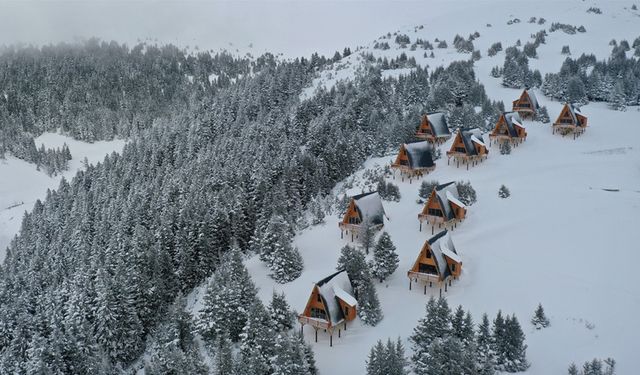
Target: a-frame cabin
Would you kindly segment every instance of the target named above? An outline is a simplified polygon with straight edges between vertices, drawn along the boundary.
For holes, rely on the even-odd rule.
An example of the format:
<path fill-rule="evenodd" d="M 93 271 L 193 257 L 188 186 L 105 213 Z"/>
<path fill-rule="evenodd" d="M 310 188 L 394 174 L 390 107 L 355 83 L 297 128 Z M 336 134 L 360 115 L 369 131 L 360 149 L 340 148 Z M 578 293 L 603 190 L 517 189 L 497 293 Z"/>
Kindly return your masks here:
<path fill-rule="evenodd" d="M 444 112 L 432 112 L 422 116 L 421 122 L 416 132 L 416 136 L 418 139 L 425 140 L 431 143 L 438 144 L 444 143 L 446 141 L 451 137 L 451 133 L 447 124 L 446 118 Z"/>
<path fill-rule="evenodd" d="M 518 112 L 503 112 L 499 118 L 493 130 L 489 135 L 490 141 L 490 145 L 491 147 L 491 142 L 495 140 L 499 142 L 509 141 L 513 144 L 519 144 L 526 140 L 527 134 L 525 127 L 522 124 Z"/>
<path fill-rule="evenodd" d="M 512 111 L 517 112 L 524 118 L 530 117 L 531 118 L 535 117 L 537 110 L 540 108 L 535 94 L 531 91 L 524 89 L 520 97 L 516 100 L 512 102 Z"/>
<path fill-rule="evenodd" d="M 435 230 L 436 223 L 439 228 L 448 226 L 452 229 L 456 227 L 457 223 L 465 219 L 467 211 L 465 204 L 460 201 L 457 185 L 453 182 L 447 183 L 436 186 L 429 196 L 421 212 L 418 216 L 420 224 L 420 232 L 424 221 L 432 226 L 432 234 Z"/>
<path fill-rule="evenodd" d="M 338 330 L 338 338 L 341 334 L 341 329 L 347 330 L 347 322 L 354 320 L 356 316 L 357 301 L 354 292 L 349 276 L 345 270 L 341 270 L 315 283 L 304 310 L 298 317 L 301 327 L 302 334 L 305 325 L 309 325 L 315 329 L 315 340 L 317 343 L 318 335 L 318 329 L 322 329 L 328 331 L 330 335 L 330 346 L 332 346 L 333 331 Z"/>
<path fill-rule="evenodd" d="M 468 170 L 470 164 L 475 165 L 488 157 L 488 149 L 482 137 L 480 129 L 474 129 L 466 131 L 459 129 L 457 132 L 449 152 L 447 150 L 448 164 L 452 158 L 457 164 L 458 168 L 461 162 L 466 165 Z"/>
<path fill-rule="evenodd" d="M 552 126 L 553 128 L 553 133 L 561 133 L 563 136 L 573 132 L 574 137 L 581 135 L 586 130 L 587 124 L 587 117 L 581 114 L 580 109 L 573 104 L 565 103 L 558 117 Z"/>
<path fill-rule="evenodd" d="M 418 142 L 408 143 L 402 144 L 394 162 L 392 163 L 391 168 L 395 170 L 399 170 L 403 181 L 405 176 L 409 177 L 410 181 L 413 176 L 422 176 L 429 173 L 434 170 L 436 166 L 433 160 L 433 148 L 428 141 L 420 141 Z"/>
<path fill-rule="evenodd" d="M 449 232 L 445 230 L 432 237 L 424 243 L 412 267 L 407 274 L 409 281 L 409 288 L 411 291 L 413 282 L 420 282 L 424 283 L 424 293 L 426 294 L 427 283 L 431 287 L 435 282 L 440 288 L 440 294 L 442 294 L 442 287 L 444 283 L 445 293 L 447 290 L 447 284 L 451 286 L 451 279 L 456 279 L 460 276 L 462 268 L 462 261 L 455 248 Z"/>
<path fill-rule="evenodd" d="M 341 231 L 341 238 L 343 238 L 345 233 L 351 232 L 351 240 L 354 240 L 354 237 L 362 227 L 363 224 L 367 223 L 377 229 L 383 227 L 384 221 L 385 213 L 380 196 L 376 190 L 372 192 L 365 193 L 354 196 L 350 199 L 349 205 L 342 220 L 338 224 Z"/>

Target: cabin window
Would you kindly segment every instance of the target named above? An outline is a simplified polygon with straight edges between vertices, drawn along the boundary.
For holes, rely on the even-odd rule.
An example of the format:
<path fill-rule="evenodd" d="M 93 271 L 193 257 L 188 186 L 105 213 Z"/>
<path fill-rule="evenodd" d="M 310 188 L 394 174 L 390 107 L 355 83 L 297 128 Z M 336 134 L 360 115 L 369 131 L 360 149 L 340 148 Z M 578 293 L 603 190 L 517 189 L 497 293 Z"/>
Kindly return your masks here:
<path fill-rule="evenodd" d="M 356 225 L 360 223 L 360 222 L 359 218 L 355 217 L 350 217 L 349 220 L 349 224 L 354 224 Z"/>
<path fill-rule="evenodd" d="M 433 274 L 437 275 L 438 273 L 436 268 L 432 265 L 421 263 L 419 265 L 419 271 L 420 273 Z"/>
<path fill-rule="evenodd" d="M 455 264 L 451 264 L 451 271 L 454 272 L 456 271 L 456 266 Z"/>
<path fill-rule="evenodd" d="M 571 118 L 561 118 L 560 121 L 560 123 L 565 124 L 572 124 L 573 122 Z"/>
<path fill-rule="evenodd" d="M 426 133 L 432 135 L 432 132 L 430 128 L 429 127 L 425 127 L 427 128 L 423 129 L 424 133 Z"/>
<path fill-rule="evenodd" d="M 320 294 L 318 292 L 317 297 L 317 302 L 322 302 L 322 299 Z"/>
<path fill-rule="evenodd" d="M 462 153 L 466 153 L 466 151 L 464 147 L 458 147 L 460 146 L 456 147 L 453 149 L 457 152 Z"/>
<path fill-rule="evenodd" d="M 344 309 L 344 313 L 345 317 L 348 317 L 349 311 L 349 310 L 348 306 L 345 306 Z"/>
<path fill-rule="evenodd" d="M 431 254 L 429 250 L 425 250 L 425 257 L 429 259 L 431 258 Z"/>
<path fill-rule="evenodd" d="M 310 314 L 312 318 L 317 318 L 326 320 L 326 313 L 323 309 L 317 308 L 311 308 Z"/>
<path fill-rule="evenodd" d="M 440 209 L 428 208 L 428 215 L 433 216 L 443 217 L 442 212 Z"/>
<path fill-rule="evenodd" d="M 400 165 L 408 166 L 409 165 L 408 160 L 400 160 Z"/>
<path fill-rule="evenodd" d="M 519 106 L 525 108 L 529 108 L 530 106 L 530 104 L 528 103 L 520 103 Z"/>

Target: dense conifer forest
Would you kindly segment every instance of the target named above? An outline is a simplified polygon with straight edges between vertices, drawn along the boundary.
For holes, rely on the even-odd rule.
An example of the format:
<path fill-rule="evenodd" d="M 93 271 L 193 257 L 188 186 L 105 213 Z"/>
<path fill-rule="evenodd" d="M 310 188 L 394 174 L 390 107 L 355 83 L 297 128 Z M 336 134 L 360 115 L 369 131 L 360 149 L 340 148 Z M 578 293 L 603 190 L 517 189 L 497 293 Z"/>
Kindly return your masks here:
<path fill-rule="evenodd" d="M 4 49 L 0 55 L 0 76 L 6 91 L 0 99 L 0 115 L 10 126 L 2 135 L 4 150 L 20 156 L 22 139 L 33 143 L 32 136 L 55 128 L 86 141 L 132 136 L 121 154 L 114 153 L 59 186 L 24 216 L 20 234 L 11 242 L 0 276 L 0 373 L 36 372 L 44 365 L 57 373 L 81 374 L 112 373 L 124 370 L 144 352 L 171 342 L 171 353 L 185 361 L 199 356 L 189 333 L 193 324 L 182 312 L 183 296 L 216 272 L 213 282 L 231 282 L 219 266 L 222 257 L 256 252 L 277 242 L 294 255 L 298 252 L 288 244 L 310 199 L 327 194 L 336 182 L 350 175 L 369 155 L 380 155 L 411 138 L 421 114 L 427 110 L 448 110 L 451 126 L 489 126 L 497 117 L 500 103 L 490 103 L 474 75 L 472 62 L 458 62 L 430 73 L 419 67 L 406 76 L 382 79 L 380 68 L 372 64 L 352 82 L 341 83 L 302 102 L 299 95 L 318 71 L 331 62 L 321 56 L 282 62 L 268 54 L 251 61 L 223 55 L 187 54 L 172 46 L 159 47 L 142 45 L 129 49 L 121 44 L 91 41 L 84 44 Z M 287 355 L 261 364 L 270 369 L 295 363 L 305 351 L 303 342 L 277 334 L 277 343 Z M 243 338 L 238 331 L 209 335 L 212 349 L 234 363 L 227 346 Z M 270 263 L 275 276 L 287 280 L 286 270 L 299 273 L 299 267 Z M 315 372 L 312 356 L 295 373 L 306 374 Z M 216 287 L 209 285 L 210 301 L 216 301 Z M 237 323 L 240 328 L 249 324 L 250 313 Z M 153 362 L 158 374 L 167 364 Z M 219 77 L 212 84 L 211 73 Z"/>

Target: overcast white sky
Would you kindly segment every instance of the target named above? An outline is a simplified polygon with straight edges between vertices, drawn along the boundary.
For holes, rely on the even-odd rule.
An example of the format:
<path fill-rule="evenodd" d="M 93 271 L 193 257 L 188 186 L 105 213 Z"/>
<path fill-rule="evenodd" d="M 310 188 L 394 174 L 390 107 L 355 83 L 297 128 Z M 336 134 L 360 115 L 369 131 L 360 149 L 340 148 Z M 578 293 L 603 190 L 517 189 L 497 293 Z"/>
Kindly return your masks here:
<path fill-rule="evenodd" d="M 252 42 L 254 54 L 259 54 L 265 51 L 282 52 L 289 56 L 308 55 L 315 51 L 328 55 L 346 46 L 352 47 L 369 42 L 385 32 L 407 26 L 412 26 L 428 21 L 431 6 L 453 7 L 450 2 L 433 0 L 409 1 L 315 1 L 308 0 L 288 1 L 88 1 L 10 1 L 0 0 L 0 44 L 11 44 L 19 42 L 39 44 L 62 41 L 70 41 L 95 36 L 105 40 L 115 40 L 132 44 L 141 39 L 156 38 L 161 42 L 170 42 L 183 47 L 197 45 L 201 48 L 221 48 L 246 50 L 248 45 Z M 455 6 L 464 6 L 457 2 Z"/>

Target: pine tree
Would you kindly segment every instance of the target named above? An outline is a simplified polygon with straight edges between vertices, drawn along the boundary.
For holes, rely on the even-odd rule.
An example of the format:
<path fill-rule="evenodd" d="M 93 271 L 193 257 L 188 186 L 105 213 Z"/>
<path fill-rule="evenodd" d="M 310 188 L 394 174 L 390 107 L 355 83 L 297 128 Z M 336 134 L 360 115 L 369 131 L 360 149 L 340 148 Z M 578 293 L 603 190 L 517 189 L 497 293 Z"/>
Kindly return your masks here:
<path fill-rule="evenodd" d="M 233 355 L 231 349 L 231 343 L 226 333 L 221 335 L 217 338 L 216 345 L 216 351 L 213 364 L 213 370 L 214 374 L 219 375 L 234 375 L 234 366 Z"/>
<path fill-rule="evenodd" d="M 302 258 L 297 249 L 291 246 L 291 244 L 285 244 L 282 246 L 277 246 L 273 254 L 273 257 L 270 264 L 271 271 L 270 275 L 277 283 L 286 283 L 297 279 L 301 274 L 304 267 Z"/>
<path fill-rule="evenodd" d="M 568 374 L 571 375 L 579 375 L 579 372 L 577 367 L 575 363 L 573 363 L 569 366 L 568 370 Z"/>
<path fill-rule="evenodd" d="M 262 360 L 261 361 L 256 360 L 254 366 L 266 368 L 269 366 L 270 357 L 274 354 L 272 345 L 277 333 L 272 329 L 273 322 L 270 318 L 270 315 L 258 299 L 249 308 L 246 322 L 240 335 L 240 348 L 243 358 L 246 358 L 257 353 Z"/>
<path fill-rule="evenodd" d="M 366 254 L 370 254 L 369 253 L 370 248 L 374 245 L 375 237 L 375 230 L 373 225 L 367 217 L 360 225 L 359 236 L 359 241 L 362 247 Z"/>
<path fill-rule="evenodd" d="M 418 194 L 421 198 L 426 199 L 430 196 L 435 187 L 439 185 L 439 182 L 434 180 L 430 180 L 432 181 L 422 181 Z"/>
<path fill-rule="evenodd" d="M 549 320 L 546 316 L 544 312 L 544 310 L 541 304 L 539 304 L 535 311 L 533 318 L 531 319 L 531 323 L 533 324 L 535 328 L 539 330 L 540 329 L 548 327 L 550 324 Z"/>
<path fill-rule="evenodd" d="M 425 359 L 430 345 L 437 339 L 441 339 L 449 335 L 451 331 L 451 312 L 445 299 L 441 297 L 437 300 L 432 296 L 428 302 L 426 308 L 426 316 L 420 320 L 414 330 L 410 340 L 412 344 L 414 352 L 412 359 L 414 366 Z"/>
<path fill-rule="evenodd" d="M 494 353 L 492 349 L 492 342 L 490 322 L 486 313 L 482 316 L 482 323 L 479 325 L 476 342 L 476 367 L 478 375 L 491 375 L 495 374 L 495 362 Z"/>
<path fill-rule="evenodd" d="M 624 91 L 624 85 L 622 81 L 618 80 L 614 86 L 608 98 L 609 106 L 613 109 L 623 111 L 626 109 L 626 95 Z"/>
<path fill-rule="evenodd" d="M 274 290 L 271 302 L 269 306 L 269 310 L 271 321 L 275 323 L 278 331 L 281 332 L 287 331 L 293 328 L 294 320 L 294 314 L 286 300 L 286 297 L 284 293 L 277 294 Z"/>
<path fill-rule="evenodd" d="M 516 317 L 513 314 L 511 317 L 507 317 L 504 322 L 503 350 L 502 355 L 498 355 L 498 359 L 497 368 L 503 371 L 510 372 L 517 372 L 524 371 L 530 366 L 526 358 L 526 353 L 527 345 L 524 344 L 525 338 L 524 334 Z"/>
<path fill-rule="evenodd" d="M 510 154 L 512 149 L 511 142 L 507 140 L 500 143 L 500 153 L 503 155 L 508 155 Z"/>
<path fill-rule="evenodd" d="M 399 260 L 397 253 L 395 252 L 396 248 L 387 232 L 383 232 L 376 245 L 373 252 L 373 261 L 372 266 L 373 276 L 382 282 L 396 270 L 398 266 Z"/>
<path fill-rule="evenodd" d="M 364 253 L 363 252 L 348 245 L 345 245 L 341 250 L 341 254 L 338 260 L 336 270 L 346 270 L 347 273 L 355 290 L 357 290 L 359 285 L 371 278 L 370 275 Z"/>
<path fill-rule="evenodd" d="M 507 198 L 510 196 L 510 192 L 508 188 L 504 185 L 501 185 L 501 186 L 498 192 L 498 196 L 501 198 Z"/>
<path fill-rule="evenodd" d="M 546 107 L 547 106 L 541 106 L 536 112 L 536 120 L 546 124 L 550 122 L 548 111 Z"/>
<path fill-rule="evenodd" d="M 357 288 L 357 293 L 358 307 L 357 311 L 358 315 L 364 324 L 374 326 L 378 324 L 382 320 L 383 316 L 376 290 L 371 280 L 368 270 L 366 271 L 367 279 L 361 280 Z"/>
<path fill-rule="evenodd" d="M 376 344 L 371 349 L 366 363 L 366 367 L 367 375 L 387 375 L 387 370 L 386 355 L 385 348 L 381 340 L 378 340 Z"/>
<path fill-rule="evenodd" d="M 469 206 L 473 205 L 477 200 L 476 192 L 469 181 L 466 182 L 460 181 L 456 183 L 458 191 L 460 201 L 466 205 Z"/>

